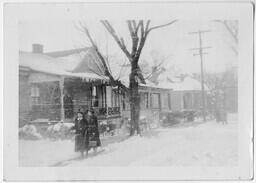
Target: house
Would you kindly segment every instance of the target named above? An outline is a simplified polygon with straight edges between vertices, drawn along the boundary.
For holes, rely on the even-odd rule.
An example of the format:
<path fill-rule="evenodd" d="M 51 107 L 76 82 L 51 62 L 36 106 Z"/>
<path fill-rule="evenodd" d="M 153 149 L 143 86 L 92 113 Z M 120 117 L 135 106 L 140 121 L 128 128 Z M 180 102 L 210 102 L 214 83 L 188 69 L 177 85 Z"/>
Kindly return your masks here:
<path fill-rule="evenodd" d="M 19 123 L 20 121 L 19 125 L 22 126 L 26 123 L 29 116 L 30 111 L 31 107 L 30 102 L 30 91 L 28 88 L 30 87 L 28 79 L 29 79 L 30 68 L 22 66 L 19 66 Z"/>
<path fill-rule="evenodd" d="M 56 122 L 60 121 L 67 122 L 73 121 L 74 114 L 79 111 L 83 112 L 91 107 L 93 107 L 100 119 L 113 118 L 120 117 L 120 99 L 119 95 L 114 95 L 119 89 L 113 89 L 109 84 L 109 79 L 105 76 L 100 62 L 95 51 L 91 48 L 76 49 L 58 52 L 44 53 L 42 45 L 34 44 L 32 53 L 19 51 L 19 90 L 20 98 L 19 96 L 20 109 L 19 113 L 21 125 L 28 121 L 37 122 Z"/>
<path fill-rule="evenodd" d="M 154 122 L 158 122 L 160 113 L 164 111 L 170 111 L 171 109 L 171 95 L 172 89 L 160 87 L 156 85 L 148 80 L 146 80 L 146 84 L 139 84 L 140 104 L 140 118 L 142 119 L 146 119 L 149 121 Z M 130 108 L 129 99 L 127 96 L 125 102 L 121 109 L 121 113 L 123 118 L 130 118 Z M 128 95 L 128 93 L 125 94 Z"/>
<path fill-rule="evenodd" d="M 172 111 L 176 111 L 191 110 L 200 111 L 202 108 L 202 97 L 201 86 L 201 82 L 188 76 L 184 77 L 173 77 L 172 79 L 168 78 L 167 78 L 158 85 L 160 86 L 170 88 L 174 89 L 173 90 L 171 94 L 171 107 Z M 207 105 L 207 93 L 210 89 L 205 85 L 204 84 L 205 94 L 205 102 Z"/>

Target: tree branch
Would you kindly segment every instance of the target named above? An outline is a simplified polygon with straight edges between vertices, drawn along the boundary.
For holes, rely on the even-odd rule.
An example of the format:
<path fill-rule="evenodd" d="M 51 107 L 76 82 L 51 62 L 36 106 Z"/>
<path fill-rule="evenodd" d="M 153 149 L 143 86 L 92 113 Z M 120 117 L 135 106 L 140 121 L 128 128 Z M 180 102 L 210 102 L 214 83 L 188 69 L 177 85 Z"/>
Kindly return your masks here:
<path fill-rule="evenodd" d="M 145 32 L 148 32 L 149 30 L 150 20 L 148 20 L 146 24 L 146 27 Z"/>
<path fill-rule="evenodd" d="M 141 35 L 139 47 L 136 53 L 136 56 L 135 56 L 137 60 L 139 59 L 140 55 L 146 41 L 147 37 L 150 32 L 150 31 L 161 28 L 168 26 L 176 22 L 178 20 L 174 20 L 166 24 L 156 26 L 149 28 L 150 22 L 150 20 L 148 20 L 146 24 L 146 26 L 144 29 L 144 25 L 142 22 L 141 29 Z"/>
<path fill-rule="evenodd" d="M 102 71 L 102 67 L 101 63 L 100 65 L 96 62 L 95 58 L 93 58 L 92 59 L 92 55 L 88 55 L 91 57 L 91 59 L 95 64 L 99 71 L 103 73 L 104 75 L 105 73 L 105 69 L 103 64 L 103 69 Z"/>
<path fill-rule="evenodd" d="M 141 23 L 139 21 L 138 25 L 136 25 L 136 21 L 134 20 L 128 20 L 127 22 L 130 33 L 131 38 L 132 42 L 131 57 L 131 58 L 135 58 L 133 57 L 136 55 L 137 45 L 138 47 L 139 38 L 137 34 L 139 28 Z"/>
<path fill-rule="evenodd" d="M 227 22 L 228 21 L 223 20 L 225 21 L 222 22 L 228 31 L 234 39 L 237 44 L 238 44 L 238 35 L 236 34 L 236 30 L 234 31 L 231 29 Z"/>
<path fill-rule="evenodd" d="M 130 60 L 131 60 L 131 56 L 126 47 L 124 44 L 124 42 L 122 38 L 120 40 L 118 37 L 114 29 L 111 25 L 107 20 L 101 20 L 101 22 L 103 25 L 107 30 L 110 34 L 115 40 L 121 49 L 125 54 L 128 58 Z"/>
<path fill-rule="evenodd" d="M 238 29 L 235 25 L 235 29 L 233 26 L 233 29 L 229 26 L 226 20 L 222 21 L 223 20 L 213 20 L 216 22 L 222 23 L 230 34 L 234 40 L 237 45 L 238 43 Z"/>
<path fill-rule="evenodd" d="M 114 83 L 114 79 L 110 72 L 108 67 L 104 58 L 98 49 L 98 48 L 91 36 L 89 32 L 89 31 L 86 26 L 82 25 L 81 21 L 80 23 L 80 26 L 83 31 L 86 35 L 90 41 L 92 45 L 92 46 L 96 52 L 96 53 L 98 56 L 100 60 L 103 65 L 104 71 L 104 75 L 105 73 L 107 77 L 108 76 L 112 83 L 113 81 Z M 97 63 L 96 65 L 98 66 Z"/>
<path fill-rule="evenodd" d="M 149 75 L 144 78 L 147 79 L 148 79 L 154 75 L 152 74 L 154 74 L 159 71 L 160 71 L 161 68 L 158 68 L 156 69 L 149 74 Z"/>
<path fill-rule="evenodd" d="M 154 74 L 159 71 L 161 71 L 159 70 L 163 68 L 161 67 L 165 61 L 168 57 L 163 58 L 162 60 L 158 65 L 154 66 L 154 71 L 152 68 L 152 71 L 149 75 L 145 77 L 145 79 L 149 79 L 152 75 L 153 77 L 153 73 Z"/>
<path fill-rule="evenodd" d="M 137 60 L 137 62 L 138 62 L 141 52 L 143 48 L 148 34 L 145 32 L 144 28 L 144 24 L 143 21 L 140 27 L 141 33 L 140 41 L 137 51 L 136 50 L 135 60 Z"/>
<path fill-rule="evenodd" d="M 175 20 L 166 24 L 155 26 L 148 29 L 147 33 L 148 33 L 153 30 L 156 29 L 168 26 L 176 22 L 178 20 Z"/>
<path fill-rule="evenodd" d="M 135 30 L 136 28 L 132 26 L 132 21 L 131 20 L 127 20 L 127 23 L 131 37 L 133 37 L 135 33 Z"/>
<path fill-rule="evenodd" d="M 234 46 L 230 46 L 230 47 L 235 54 L 238 55 L 238 51 L 237 50 Z"/>

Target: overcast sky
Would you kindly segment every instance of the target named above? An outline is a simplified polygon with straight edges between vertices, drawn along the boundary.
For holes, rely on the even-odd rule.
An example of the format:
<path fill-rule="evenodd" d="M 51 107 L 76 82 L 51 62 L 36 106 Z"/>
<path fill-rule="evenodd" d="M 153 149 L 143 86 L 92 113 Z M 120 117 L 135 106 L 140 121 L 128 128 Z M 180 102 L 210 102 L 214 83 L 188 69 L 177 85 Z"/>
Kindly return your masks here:
<path fill-rule="evenodd" d="M 211 32 L 202 34 L 203 46 L 209 46 L 212 48 L 205 51 L 209 54 L 204 55 L 204 67 L 207 72 L 219 72 L 223 71 L 229 66 L 233 64 L 237 65 L 237 57 L 230 47 L 234 42 L 231 36 L 222 24 L 211 20 L 185 20 L 179 19 L 176 23 L 164 28 L 155 30 L 150 33 L 142 52 L 141 61 L 146 60 L 151 63 L 153 58 L 167 58 L 164 64 L 166 68 L 173 66 L 177 67 L 180 71 L 189 73 L 200 72 L 200 56 L 192 56 L 197 51 L 191 51 L 190 48 L 194 48 L 199 46 L 199 40 L 198 35 L 191 35 L 187 33 L 200 30 L 211 30 Z M 125 57 L 111 36 L 106 31 L 102 24 L 99 21 L 99 17 L 95 17 L 97 12 L 101 10 L 97 7 L 96 9 L 81 6 L 77 7 L 68 6 L 63 9 L 59 9 L 52 7 L 46 13 L 43 8 L 37 9 L 26 8 L 38 16 L 28 18 L 29 12 L 22 12 L 26 15 L 19 22 L 19 42 L 20 50 L 27 51 L 31 51 L 32 43 L 39 43 L 44 45 L 44 52 L 78 48 L 91 45 L 86 38 L 75 26 L 81 20 L 86 24 L 93 37 L 104 54 L 113 55 L 120 59 L 125 59 Z M 123 37 L 130 51 L 130 39 L 127 26 L 125 21 L 125 17 L 119 16 L 115 11 L 108 19 L 116 30 L 119 35 Z M 151 23 L 152 26 L 163 24 L 173 20 L 170 16 L 165 18 L 153 19 Z M 113 16 L 118 16 L 118 18 L 113 18 Z M 67 11 L 69 16 L 66 18 Z M 55 11 L 55 13 L 47 13 Z"/>

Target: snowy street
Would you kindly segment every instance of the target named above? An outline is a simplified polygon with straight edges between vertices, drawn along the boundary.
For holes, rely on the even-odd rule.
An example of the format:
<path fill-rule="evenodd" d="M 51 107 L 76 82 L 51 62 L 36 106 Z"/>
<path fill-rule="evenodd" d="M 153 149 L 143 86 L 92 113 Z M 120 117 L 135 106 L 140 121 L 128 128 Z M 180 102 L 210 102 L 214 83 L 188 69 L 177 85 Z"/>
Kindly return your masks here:
<path fill-rule="evenodd" d="M 74 141 L 68 140 L 59 141 L 39 140 L 35 141 L 27 140 L 20 140 L 19 158 L 20 158 L 20 166 L 233 166 L 237 164 L 238 157 L 237 126 L 237 115 L 230 115 L 229 120 L 227 125 L 218 124 L 214 121 L 210 121 L 205 123 L 193 122 L 186 124 L 181 124 L 168 128 L 161 128 L 145 132 L 142 137 L 137 136 L 126 139 L 125 137 L 117 141 L 116 139 L 103 139 L 102 142 L 104 150 L 95 155 L 89 154 L 88 159 L 79 159 L 80 154 L 74 152 Z"/>

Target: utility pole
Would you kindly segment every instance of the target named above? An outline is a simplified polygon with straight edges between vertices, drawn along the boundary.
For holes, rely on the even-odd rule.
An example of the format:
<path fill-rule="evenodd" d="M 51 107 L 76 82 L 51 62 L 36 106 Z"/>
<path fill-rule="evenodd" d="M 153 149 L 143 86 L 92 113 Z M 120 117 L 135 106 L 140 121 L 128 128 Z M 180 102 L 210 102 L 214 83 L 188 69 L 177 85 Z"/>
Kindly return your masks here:
<path fill-rule="evenodd" d="M 212 48 L 210 47 L 203 47 L 202 44 L 202 34 L 205 33 L 210 32 L 210 30 L 199 30 L 196 32 L 191 32 L 188 34 L 198 34 L 199 40 L 199 48 L 193 48 L 190 50 L 197 50 L 200 52 L 197 54 L 193 54 L 194 56 L 198 56 L 198 55 L 200 56 L 201 66 L 201 86 L 202 102 L 202 109 L 204 123 L 206 120 L 205 98 L 204 81 L 204 77 L 203 60 L 203 55 L 208 54 L 208 53 L 202 51 L 205 49 Z"/>

